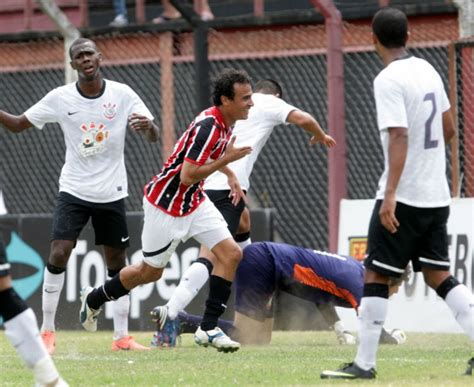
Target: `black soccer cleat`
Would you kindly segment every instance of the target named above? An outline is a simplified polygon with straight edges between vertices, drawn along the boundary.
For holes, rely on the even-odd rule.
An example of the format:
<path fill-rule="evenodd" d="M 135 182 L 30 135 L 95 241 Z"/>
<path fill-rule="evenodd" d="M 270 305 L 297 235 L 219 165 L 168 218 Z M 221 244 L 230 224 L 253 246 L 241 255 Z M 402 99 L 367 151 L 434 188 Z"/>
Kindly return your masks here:
<path fill-rule="evenodd" d="M 398 344 L 398 341 L 393 337 L 391 335 L 385 328 L 382 328 L 382 329 L 379 341 L 380 344 L 387 344 L 394 345 Z"/>
<path fill-rule="evenodd" d="M 473 357 L 469 360 L 468 361 L 468 366 L 465 372 L 465 376 L 466 375 L 472 376 L 473 372 L 474 364 L 474 357 Z"/>
<path fill-rule="evenodd" d="M 320 375 L 321 379 L 376 379 L 376 372 L 374 368 L 372 368 L 369 370 L 363 370 L 353 362 L 351 363 L 347 363 L 342 365 L 340 369 L 334 371 L 328 370 L 323 371 Z"/>

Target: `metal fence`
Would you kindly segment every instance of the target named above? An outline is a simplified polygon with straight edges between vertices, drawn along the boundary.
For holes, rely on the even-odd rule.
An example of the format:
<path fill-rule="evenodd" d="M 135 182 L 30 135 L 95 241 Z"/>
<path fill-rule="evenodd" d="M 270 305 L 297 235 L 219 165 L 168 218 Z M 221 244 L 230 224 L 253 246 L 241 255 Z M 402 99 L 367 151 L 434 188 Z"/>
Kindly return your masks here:
<path fill-rule="evenodd" d="M 129 84 L 143 99 L 162 126 L 164 134 L 158 144 L 149 144 L 142 138 L 131 133 L 127 136 L 126 155 L 130 195 L 126 205 L 129 211 L 141 210 L 142 187 L 160 168 L 174 141 L 185 129 L 196 113 L 194 91 L 195 73 L 193 59 L 192 32 L 169 32 L 114 33 L 93 37 L 104 55 L 103 73 L 108 78 Z M 292 26 L 272 26 L 251 30 L 210 31 L 209 40 L 211 75 L 228 66 L 244 68 L 254 80 L 264 77 L 274 78 L 282 84 L 286 101 L 314 115 L 323 127 L 327 127 L 327 104 L 326 33 L 323 25 L 296 25 Z M 260 156 L 251 179 L 251 206 L 276 208 L 276 230 L 280 238 L 287 243 L 326 249 L 328 232 L 327 151 L 320 147 L 308 146 L 309 136 L 300 129 L 292 126 L 283 126 L 277 128 Z M 375 117 L 375 106 L 372 94 L 372 80 L 383 67 L 372 47 L 369 24 L 344 24 L 345 105 L 347 149 L 334 148 L 333 152 L 345 152 L 348 168 L 347 182 L 349 199 L 373 197 L 383 163 Z M 8 134 L 1 130 L 1 152 L 0 163 L 7 206 L 11 213 L 50 213 L 53 209 L 59 173 L 64 159 L 64 144 L 60 128 L 49 124 L 42 132 L 32 129 L 19 135 Z M 19 115 L 51 89 L 63 84 L 62 43 L 58 38 L 28 42 L 0 43 L 0 82 L 3 92 L 0 97 L 0 107 Z M 457 36 L 456 18 L 443 22 L 422 20 L 412 29 L 413 53 L 431 62 L 442 75 L 447 87 L 449 78 L 449 45 Z M 472 82 L 472 45 L 457 45 L 457 63 L 462 72 L 458 76 L 460 142 L 472 141 Z M 466 166 L 473 149 L 462 145 L 459 150 L 459 168 L 464 177 L 460 182 L 462 194 L 472 195 L 472 171 Z M 470 76 L 469 90 L 463 81 Z M 470 67 L 465 64 L 465 58 L 471 58 Z"/>

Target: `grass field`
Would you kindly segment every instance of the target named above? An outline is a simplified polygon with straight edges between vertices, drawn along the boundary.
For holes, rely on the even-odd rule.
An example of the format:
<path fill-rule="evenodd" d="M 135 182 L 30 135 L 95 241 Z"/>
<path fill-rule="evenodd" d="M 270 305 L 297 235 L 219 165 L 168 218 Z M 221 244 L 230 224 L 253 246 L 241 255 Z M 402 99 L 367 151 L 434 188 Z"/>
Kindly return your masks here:
<path fill-rule="evenodd" d="M 320 371 L 327 368 L 332 369 L 344 362 L 352 360 L 356 347 L 338 345 L 333 332 L 274 332 L 272 345 L 264 347 L 245 347 L 234 354 L 222 354 L 211 348 L 199 348 L 193 342 L 192 335 L 183 335 L 181 345 L 174 349 L 155 350 L 147 352 L 110 352 L 111 332 L 90 333 L 79 331 L 58 331 L 57 351 L 54 357 L 57 365 L 65 379 L 73 386 L 172 386 L 185 385 L 232 386 L 269 385 L 273 386 L 354 384 L 358 385 L 383 386 L 474 386 L 474 377 L 462 375 L 466 367 L 466 362 L 473 354 L 473 348 L 465 336 L 450 334 L 408 334 L 407 343 L 399 346 L 382 346 L 379 351 L 378 362 L 378 377 L 376 381 L 326 381 L 319 378 Z M 0 386 L 32 386 L 32 375 L 24 367 L 2 332 L 0 336 Z M 134 333 L 136 340 L 143 344 L 149 344 L 152 333 Z"/>

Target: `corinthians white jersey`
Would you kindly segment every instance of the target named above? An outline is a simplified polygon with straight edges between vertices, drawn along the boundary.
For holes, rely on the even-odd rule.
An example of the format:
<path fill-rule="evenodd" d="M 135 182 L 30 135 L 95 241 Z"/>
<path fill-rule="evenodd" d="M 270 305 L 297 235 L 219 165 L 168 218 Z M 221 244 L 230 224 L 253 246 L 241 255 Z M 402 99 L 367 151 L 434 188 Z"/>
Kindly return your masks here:
<path fill-rule="evenodd" d="M 248 191 L 250 184 L 249 178 L 256 160 L 259 154 L 272 132 L 275 126 L 286 123 L 287 118 L 290 112 L 298 109 L 275 96 L 256 92 L 252 96 L 252 100 L 255 105 L 250 108 L 248 119 L 237 121 L 233 130 L 232 135 L 236 137 L 235 147 L 251 146 L 253 150 L 250 154 L 228 165 L 236 175 L 243 190 Z M 226 174 L 217 171 L 212 174 L 205 180 L 204 187 L 205 190 L 230 190 Z"/>
<path fill-rule="evenodd" d="M 385 160 L 384 171 L 379 181 L 379 185 L 376 195 L 376 199 L 383 199 L 388 175 L 388 142 L 389 138 L 388 127 L 403 127 L 408 129 L 408 151 L 403 171 L 396 192 L 396 200 L 411 206 L 428 208 L 446 206 L 450 204 L 450 195 L 446 175 L 445 143 L 443 134 L 442 113 L 448 110 L 450 106 L 440 75 L 428 62 L 422 59 L 411 56 L 404 59 L 399 59 L 390 63 L 374 80 L 374 90 L 377 113 L 377 119 Z"/>
<path fill-rule="evenodd" d="M 92 202 L 101 203 L 116 201 L 128 195 L 127 179 L 124 158 L 125 137 L 128 123 L 128 116 L 133 113 L 141 114 L 153 120 L 152 115 L 138 95 L 127 85 L 105 79 L 103 90 L 99 96 L 90 98 L 81 94 L 75 82 L 57 88 L 51 91 L 39 101 L 25 112 L 27 118 L 37 129 L 42 129 L 46 123 L 58 123 L 63 131 L 66 148 L 65 163 L 62 169 L 59 182 L 59 191 L 67 192 L 81 199 Z M 53 153 L 55 144 L 50 144 Z"/>

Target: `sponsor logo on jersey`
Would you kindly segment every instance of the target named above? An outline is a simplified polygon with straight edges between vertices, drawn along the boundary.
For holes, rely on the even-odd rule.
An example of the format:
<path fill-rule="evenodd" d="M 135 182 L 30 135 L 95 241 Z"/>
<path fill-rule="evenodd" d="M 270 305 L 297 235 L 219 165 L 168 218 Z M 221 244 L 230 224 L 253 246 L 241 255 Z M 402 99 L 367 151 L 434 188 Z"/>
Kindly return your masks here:
<path fill-rule="evenodd" d="M 349 237 L 349 255 L 355 258 L 360 261 L 364 260 L 366 256 L 368 242 L 368 238 L 366 237 L 362 237 L 358 236 L 356 237 Z"/>
<path fill-rule="evenodd" d="M 117 114 L 116 109 L 116 104 L 113 104 L 109 102 L 109 103 L 103 105 L 104 109 L 104 117 L 109 120 L 112 120 L 116 115 Z"/>
<path fill-rule="evenodd" d="M 85 157 L 89 157 L 101 153 L 105 151 L 105 140 L 107 140 L 109 136 L 109 131 L 103 130 L 107 127 L 103 124 L 96 125 L 94 122 L 88 124 L 81 124 L 81 130 L 83 130 L 82 141 L 79 146 L 80 153 Z"/>

